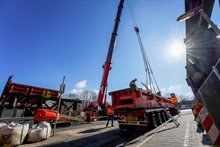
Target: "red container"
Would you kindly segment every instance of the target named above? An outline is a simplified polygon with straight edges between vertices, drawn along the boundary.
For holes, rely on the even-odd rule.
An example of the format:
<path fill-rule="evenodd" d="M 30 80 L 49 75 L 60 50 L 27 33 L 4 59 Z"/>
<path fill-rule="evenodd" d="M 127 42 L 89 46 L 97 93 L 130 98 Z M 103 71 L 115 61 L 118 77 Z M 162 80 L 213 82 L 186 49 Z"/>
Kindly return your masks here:
<path fill-rule="evenodd" d="M 52 110 L 44 109 L 37 109 L 35 113 L 34 120 L 34 122 L 49 121 L 49 122 L 57 120 L 56 119 L 56 111 Z M 58 118 L 59 120 L 59 116 L 58 114 Z"/>

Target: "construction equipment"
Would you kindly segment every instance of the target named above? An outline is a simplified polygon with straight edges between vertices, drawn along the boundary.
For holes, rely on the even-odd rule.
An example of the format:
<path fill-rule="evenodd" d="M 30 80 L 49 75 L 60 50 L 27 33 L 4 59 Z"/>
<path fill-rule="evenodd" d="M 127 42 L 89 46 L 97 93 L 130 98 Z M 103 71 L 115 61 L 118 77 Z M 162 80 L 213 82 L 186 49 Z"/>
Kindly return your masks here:
<path fill-rule="evenodd" d="M 71 123 L 71 121 L 83 121 L 82 117 L 74 117 L 58 113 L 58 112 L 54 110 L 44 109 L 37 109 L 35 113 L 34 120 L 34 122 L 37 122 L 35 123 L 45 121 L 52 123 L 53 123 L 56 121 L 56 117 L 57 119 L 58 123 Z"/>
<path fill-rule="evenodd" d="M 111 62 L 114 49 L 117 35 L 117 33 L 119 25 L 122 12 L 124 0 L 120 0 L 119 7 L 118 5 L 118 10 L 116 16 L 114 27 L 111 38 L 108 51 L 106 60 L 104 65 L 103 66 L 103 74 L 102 79 L 98 96 L 98 105 L 103 109 L 105 109 L 106 103 L 107 86 L 108 76 L 109 76 L 109 72 L 111 69 Z"/>
<path fill-rule="evenodd" d="M 149 84 L 149 88 L 150 91 L 155 93 L 159 95 L 161 95 L 161 93 L 158 85 L 154 77 L 154 75 L 147 56 L 139 33 L 139 29 L 136 25 L 134 28 L 134 29 L 136 33 L 140 47 L 142 55 L 143 60 L 144 62 L 146 74 L 148 80 L 146 82 L 150 81 L 148 82 L 150 83 L 142 84 L 146 89 L 148 89 L 148 85 L 147 87 L 146 84 Z M 165 112 L 167 116 L 169 116 L 174 123 L 177 127 L 180 125 L 170 114 L 163 105 L 155 96 L 155 94 L 153 94 L 153 99 L 156 101 L 160 108 L 162 108 L 163 112 Z M 177 105 L 177 100 L 173 95 L 171 103 L 174 104 L 175 109 L 171 109 L 172 111 L 176 111 L 172 114 L 176 115 L 177 114 L 176 103 Z M 157 92 L 156 90 L 157 87 Z M 131 8 L 130 10 L 132 10 Z"/>
<path fill-rule="evenodd" d="M 160 91 L 156 92 L 154 84 L 159 89 L 154 77 L 152 70 L 150 66 L 149 61 L 144 50 L 142 42 L 139 33 L 139 28 L 135 27 L 141 50 L 143 59 L 144 61 L 146 74 L 149 81 L 149 86 L 146 86 L 146 84 L 142 83 L 145 88 L 145 90 L 138 88 L 135 84 L 136 79 L 131 81 L 130 88 L 111 92 L 109 93 L 112 97 L 112 107 L 116 110 L 120 117 L 118 121 L 119 123 L 119 128 L 126 129 L 133 129 L 137 127 L 145 127 L 149 126 L 154 128 L 166 121 L 170 118 L 175 124 L 178 128 L 179 124 L 172 116 L 178 114 L 176 102 L 176 97 L 172 97 L 172 100 L 169 100 L 161 96 Z"/>
<path fill-rule="evenodd" d="M 31 116 L 33 120 L 33 118 L 37 109 L 39 109 L 56 110 L 58 106 L 59 96 L 59 91 L 50 89 L 20 84 L 12 82 L 12 77 L 11 75 L 8 79 L 8 80 L 2 93 L 1 98 L 0 110 L 1 112 L 0 119 L 5 119 L 5 118 L 13 120 L 22 120 L 20 119 L 26 120 L 30 118 Z M 71 99 L 62 99 L 64 98 L 60 99 L 61 106 L 58 113 L 65 114 L 69 113 L 73 114 L 73 111 L 77 109 L 77 105 L 81 103 L 81 100 Z"/>
<path fill-rule="evenodd" d="M 175 116 L 177 113 L 176 105 L 172 103 L 172 102 L 165 98 L 160 95 L 152 93 L 152 92 L 144 90 L 140 88 L 126 88 L 128 89 L 117 90 L 119 91 L 115 91 L 108 93 L 111 95 L 112 99 L 112 106 L 116 111 L 120 117 L 118 121 L 119 125 L 119 128 L 126 129 L 136 128 L 135 127 L 135 126 L 139 127 L 143 126 L 144 127 L 150 126 L 153 128 L 157 127 L 159 125 L 168 120 L 170 115 Z M 169 115 L 166 114 L 168 113 Z"/>
<path fill-rule="evenodd" d="M 145 127 L 150 126 L 153 128 L 157 127 L 158 124 L 161 124 L 166 121 L 170 118 L 175 124 L 178 128 L 179 124 L 172 116 L 178 114 L 176 106 L 176 101 L 171 101 L 161 96 L 161 91 L 160 93 L 159 87 L 156 81 L 151 67 L 144 48 L 139 32 L 133 11 L 131 6 L 129 2 L 129 8 L 134 27 L 140 47 L 143 60 L 146 74 L 146 84 L 142 83 L 146 90 L 136 87 L 135 83 L 137 79 L 132 80 L 130 84 L 130 88 L 116 91 L 108 93 L 112 96 L 112 107 L 116 110 L 120 117 L 119 121 L 119 128 L 128 128 L 126 129 L 134 128 L 134 126 L 141 126 Z"/>
<path fill-rule="evenodd" d="M 120 1 L 117 12 L 114 26 L 110 42 L 108 51 L 106 60 L 103 66 L 103 74 L 98 95 L 98 99 L 97 103 L 89 103 L 86 107 L 84 111 L 89 111 L 92 113 L 93 113 L 98 110 L 100 112 L 97 114 L 102 115 L 106 115 L 106 104 L 107 86 L 109 73 L 111 69 L 112 57 L 116 41 L 118 29 L 122 12 L 124 1 L 125 0 L 120 0 Z"/>

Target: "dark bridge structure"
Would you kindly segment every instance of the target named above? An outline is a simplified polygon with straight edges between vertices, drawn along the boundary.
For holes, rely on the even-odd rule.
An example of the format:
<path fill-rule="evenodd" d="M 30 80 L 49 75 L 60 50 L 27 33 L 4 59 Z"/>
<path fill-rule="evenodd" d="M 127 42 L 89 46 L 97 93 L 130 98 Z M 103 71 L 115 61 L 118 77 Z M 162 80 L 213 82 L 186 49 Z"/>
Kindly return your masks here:
<path fill-rule="evenodd" d="M 201 103 L 206 106 L 209 112 L 217 126 L 219 130 L 220 128 L 220 68 L 220 37 L 219 31 L 216 25 L 211 25 L 209 19 L 211 20 L 213 9 L 216 0 L 185 0 L 185 16 L 180 16 L 178 19 L 182 18 L 186 20 L 186 37 L 184 41 L 186 45 L 186 80 L 188 84 L 191 88 L 194 94 L 196 99 Z M 202 13 L 206 15 L 209 18 L 205 18 Z M 220 7 L 220 0 L 218 2 Z M 220 13 L 219 18 L 220 20 Z"/>

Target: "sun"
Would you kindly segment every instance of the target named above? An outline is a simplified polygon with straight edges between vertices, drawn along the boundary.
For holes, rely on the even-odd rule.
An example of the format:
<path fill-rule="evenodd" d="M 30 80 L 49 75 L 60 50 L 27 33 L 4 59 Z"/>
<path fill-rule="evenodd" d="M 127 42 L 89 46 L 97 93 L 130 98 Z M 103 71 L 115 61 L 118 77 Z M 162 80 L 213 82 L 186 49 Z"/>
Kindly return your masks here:
<path fill-rule="evenodd" d="M 176 61 L 181 60 L 185 58 L 185 48 L 186 48 L 184 43 L 176 38 L 172 38 L 174 39 L 168 41 L 166 44 L 166 56 L 172 61 Z"/>
<path fill-rule="evenodd" d="M 168 52 L 171 57 L 179 59 L 178 58 L 184 57 L 183 56 L 185 48 L 185 44 L 181 42 L 178 40 L 173 40 L 172 43 L 171 41 L 168 49 L 169 51 Z"/>
<path fill-rule="evenodd" d="M 164 49 L 162 52 L 161 57 L 165 57 L 167 63 L 175 64 L 176 63 L 183 63 L 185 61 L 186 55 L 186 47 L 183 40 L 179 37 L 174 35 L 172 36 L 171 34 L 170 38 L 167 38 L 166 41 L 164 41 L 162 45 Z"/>

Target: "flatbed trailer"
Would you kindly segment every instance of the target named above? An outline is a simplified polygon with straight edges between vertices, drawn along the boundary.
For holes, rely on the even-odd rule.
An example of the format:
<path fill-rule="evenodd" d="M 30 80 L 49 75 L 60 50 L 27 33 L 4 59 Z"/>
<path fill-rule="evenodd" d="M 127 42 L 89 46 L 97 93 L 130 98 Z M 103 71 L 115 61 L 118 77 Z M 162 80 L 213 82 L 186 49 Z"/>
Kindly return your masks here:
<path fill-rule="evenodd" d="M 12 76 L 10 76 L 7 81 L 4 89 L 0 98 L 0 121 L 6 119 L 16 120 L 20 120 L 21 119 L 26 120 L 26 118 L 33 118 L 36 113 L 37 109 L 45 109 L 49 111 L 53 111 L 57 110 L 58 105 L 59 97 L 60 94 L 58 90 L 49 89 L 45 88 L 27 85 L 13 82 L 12 80 Z M 62 97 L 61 102 L 61 106 L 59 111 L 60 115 L 64 116 L 63 114 L 71 116 L 75 116 L 80 114 L 77 114 L 78 104 L 82 104 L 82 101 L 78 99 L 63 99 Z"/>
<path fill-rule="evenodd" d="M 150 127 L 154 128 L 161 124 L 169 119 L 169 117 L 165 111 L 166 111 L 171 115 L 173 116 L 178 114 L 177 107 L 176 109 L 176 104 L 173 103 L 169 100 L 165 98 L 158 94 L 154 94 L 149 91 L 144 90 L 139 88 L 126 88 L 128 89 L 117 90 L 119 91 L 115 91 L 108 93 L 111 95 L 112 99 L 112 105 L 119 117 L 118 124 L 119 122 L 119 128 L 126 129 L 128 129 L 136 127 Z M 161 103 L 162 107 L 160 105 Z"/>

